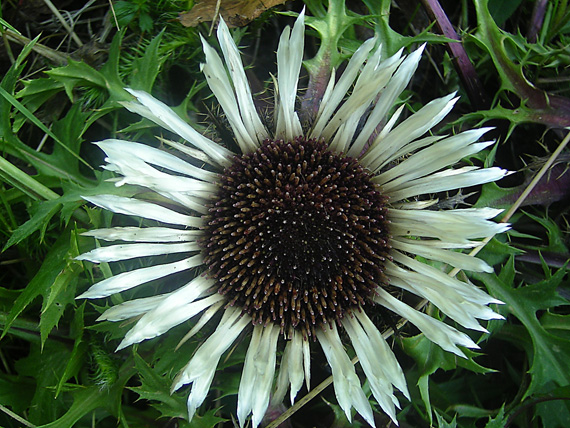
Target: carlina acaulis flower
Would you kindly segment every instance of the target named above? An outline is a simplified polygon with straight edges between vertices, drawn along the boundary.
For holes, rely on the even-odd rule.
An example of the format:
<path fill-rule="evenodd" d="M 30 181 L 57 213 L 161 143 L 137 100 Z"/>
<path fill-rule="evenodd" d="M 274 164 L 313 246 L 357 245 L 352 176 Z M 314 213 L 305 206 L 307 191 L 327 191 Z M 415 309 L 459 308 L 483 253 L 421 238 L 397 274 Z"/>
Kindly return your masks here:
<path fill-rule="evenodd" d="M 255 152 L 238 157 L 220 176 L 220 189 L 213 201 L 205 219 L 203 247 L 204 261 L 212 277 L 218 280 L 218 292 L 227 297 L 230 306 L 236 305 L 251 317 L 253 324 L 277 323 L 285 336 L 296 329 L 306 338 L 315 335 L 315 328 L 342 319 L 354 309 L 366 305 L 376 287 L 388 283 L 383 271 L 384 261 L 388 258 L 389 238 L 386 216 L 386 198 L 372 181 L 372 174 L 361 166 L 356 159 L 330 152 L 325 141 L 298 137 L 291 141 L 265 140 Z"/>
<path fill-rule="evenodd" d="M 190 420 L 207 396 L 220 359 L 242 333 L 246 337 L 251 333 L 238 392 L 237 417 L 242 428 L 251 414 L 251 426 L 258 427 L 271 401 L 280 404 L 289 388 L 292 403 L 304 381 L 310 390 L 311 347 L 318 342 L 331 368 L 336 398 L 350 421 L 352 406 L 370 425 L 374 425 L 373 411 L 340 337 L 349 337 L 376 402 L 397 424 L 395 388 L 410 399 L 404 375 L 390 347 L 368 315 L 383 307 L 410 321 L 434 343 L 463 358 L 462 347 L 478 348 L 465 333 L 408 305 L 394 295 L 415 295 L 428 301 L 464 328 L 485 331 L 478 321 L 501 318 L 487 306 L 499 302 L 472 284 L 463 282 L 418 259 L 444 263 L 460 269 L 489 272 L 491 268 L 483 261 L 460 252 L 479 245 L 479 239 L 505 231 L 509 226 L 491 221 L 501 211 L 488 208 L 433 210 L 436 201 L 431 195 L 495 181 L 507 174 L 501 168 L 453 167 L 456 163 L 487 148 L 492 142 L 477 142 L 489 129 L 470 130 L 456 135 L 432 135 L 429 131 L 449 113 L 457 99 L 454 94 L 433 101 L 405 119 L 400 119 L 404 106 L 394 107 L 418 66 L 423 47 L 406 56 L 401 52 L 383 59 L 376 38 L 368 40 L 355 52 L 338 80 L 333 72 L 314 121 L 302 127 L 296 109 L 297 87 L 304 49 L 304 13 L 300 14 L 292 29 L 287 27 L 281 36 L 277 53 L 274 126 L 269 130 L 257 113 L 239 53 L 226 24 L 221 20 L 217 34 L 223 57 L 203 40 L 205 59 L 202 70 L 225 115 L 240 151 L 236 153 L 200 134 L 165 105 L 145 92 L 127 89 L 134 98 L 123 106 L 183 138 L 187 143 L 162 140 L 170 149 L 158 149 L 139 143 L 113 139 L 95 143 L 106 153 L 106 169 L 117 173 L 116 185 L 137 185 L 157 195 L 146 199 L 108 195 L 84 197 L 88 201 L 111 212 L 143 218 L 140 227 L 116 227 L 86 232 L 86 236 L 119 243 L 98 248 L 79 257 L 96 263 L 165 255 L 177 256 L 176 260 L 120 272 L 90 287 L 80 298 L 100 299 L 160 280 L 172 285 L 174 276 L 184 285 L 174 290 L 117 304 L 99 318 L 107 321 L 137 320 L 117 349 L 157 337 L 199 315 L 184 340 L 193 336 L 212 320 L 218 324 L 174 380 L 173 391 L 189 384 L 188 409 Z M 278 348 L 283 350 L 276 376 Z"/>

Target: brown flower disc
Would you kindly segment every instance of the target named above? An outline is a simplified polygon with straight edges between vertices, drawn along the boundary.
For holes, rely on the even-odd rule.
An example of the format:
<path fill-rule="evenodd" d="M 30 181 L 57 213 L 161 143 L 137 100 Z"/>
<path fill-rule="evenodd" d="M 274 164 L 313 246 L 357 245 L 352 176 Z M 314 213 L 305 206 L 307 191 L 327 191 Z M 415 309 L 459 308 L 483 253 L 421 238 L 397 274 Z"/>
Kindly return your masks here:
<path fill-rule="evenodd" d="M 276 322 L 285 334 L 294 328 L 302 331 L 305 337 L 313 335 L 315 327 L 342 319 L 345 315 L 365 304 L 375 287 L 387 283 L 382 268 L 389 249 L 386 213 L 386 199 L 371 179 L 371 174 L 353 158 L 329 152 L 326 142 L 298 137 L 295 141 L 268 140 L 254 153 L 236 156 L 232 165 L 224 170 L 220 178 L 220 189 L 206 216 L 202 245 L 209 276 L 218 280 L 220 294 L 227 296 L 229 304 L 240 307 L 253 318 L 253 324 Z"/>

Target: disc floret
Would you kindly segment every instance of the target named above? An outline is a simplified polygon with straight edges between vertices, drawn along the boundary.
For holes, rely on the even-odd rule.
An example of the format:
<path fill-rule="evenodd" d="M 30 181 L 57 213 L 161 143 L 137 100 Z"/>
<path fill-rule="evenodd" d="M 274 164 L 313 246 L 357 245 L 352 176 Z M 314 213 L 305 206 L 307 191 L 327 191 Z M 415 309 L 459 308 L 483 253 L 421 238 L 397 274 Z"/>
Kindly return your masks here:
<path fill-rule="evenodd" d="M 341 320 L 346 314 L 366 304 L 372 289 L 387 282 L 382 269 L 389 249 L 385 197 L 371 180 L 372 175 L 353 158 L 331 152 L 325 141 L 298 137 L 294 141 L 266 140 L 256 152 L 235 157 L 233 164 L 224 170 L 220 178 L 220 189 L 205 219 L 203 247 L 210 276 L 216 279 L 219 293 L 227 296 L 229 305 L 241 307 L 251 317 L 254 324 L 278 323 L 283 333 L 297 328 L 310 337 L 318 325 Z"/>

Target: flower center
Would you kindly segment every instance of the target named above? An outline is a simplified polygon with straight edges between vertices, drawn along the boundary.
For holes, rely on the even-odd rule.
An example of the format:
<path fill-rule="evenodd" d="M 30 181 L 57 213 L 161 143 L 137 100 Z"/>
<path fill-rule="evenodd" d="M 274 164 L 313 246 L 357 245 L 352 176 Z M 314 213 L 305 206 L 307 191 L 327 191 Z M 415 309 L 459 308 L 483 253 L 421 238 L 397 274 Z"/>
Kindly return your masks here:
<path fill-rule="evenodd" d="M 351 311 L 365 304 L 374 288 L 387 282 L 383 272 L 383 263 L 389 250 L 385 198 L 371 179 L 371 174 L 353 158 L 332 153 L 325 142 L 300 137 L 291 142 L 266 140 L 255 153 L 237 156 L 231 166 L 225 169 L 220 179 L 220 189 L 205 218 L 203 249 L 210 276 L 218 281 L 218 291 L 228 297 L 229 305 L 238 305 L 253 318 L 253 324 L 273 322 L 279 324 L 284 333 L 296 328 L 309 337 L 319 324 L 337 321 Z"/>

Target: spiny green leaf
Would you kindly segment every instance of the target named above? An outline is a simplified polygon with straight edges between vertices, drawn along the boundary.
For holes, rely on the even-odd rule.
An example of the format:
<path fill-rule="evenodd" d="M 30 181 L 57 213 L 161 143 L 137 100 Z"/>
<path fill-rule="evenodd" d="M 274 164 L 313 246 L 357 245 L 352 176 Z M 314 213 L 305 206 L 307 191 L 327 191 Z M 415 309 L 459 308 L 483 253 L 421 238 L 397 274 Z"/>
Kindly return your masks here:
<path fill-rule="evenodd" d="M 509 54 L 508 46 L 516 46 L 519 52 L 525 53 L 528 47 L 514 36 L 502 30 L 497 26 L 488 10 L 488 0 L 474 0 L 477 17 L 477 32 L 474 37 L 475 41 L 487 51 L 494 64 L 499 76 L 502 89 L 516 94 L 521 99 L 521 106 L 512 112 L 511 120 L 513 124 L 523 121 L 528 121 L 541 123 L 556 127 L 567 127 L 570 123 L 570 111 L 568 107 L 568 100 L 557 95 L 549 94 L 538 88 L 528 81 L 523 72 L 522 64 L 517 64 Z M 502 114 L 508 114 L 504 110 Z"/>
<path fill-rule="evenodd" d="M 166 58 L 159 55 L 159 49 L 164 30 L 152 40 L 148 45 L 143 56 L 134 60 L 133 63 L 133 69 L 131 75 L 130 86 L 134 89 L 144 90 L 150 93 L 160 69 Z"/>
<path fill-rule="evenodd" d="M 438 425 L 438 428 L 456 428 L 457 424 L 456 417 L 454 417 L 452 421 L 448 423 L 437 411 L 435 412 Z"/>
<path fill-rule="evenodd" d="M 513 196 L 520 194 L 521 192 L 520 187 L 506 188 L 502 188 L 494 183 L 488 183 L 482 186 L 481 194 L 474 207 L 478 208 L 481 207 L 488 207 L 501 208 L 505 209 L 510 207 L 514 201 Z"/>
<path fill-rule="evenodd" d="M 41 426 L 41 428 L 53 428 L 74 427 L 77 421 L 97 409 L 104 409 L 114 416 L 119 417 L 121 404 L 121 397 L 126 382 L 136 373 L 132 365 L 132 361 L 127 361 L 120 370 L 120 376 L 115 384 L 110 388 L 106 389 L 102 389 L 97 385 L 90 386 L 74 393 L 74 402 L 64 415 L 50 423 Z"/>
<path fill-rule="evenodd" d="M 40 331 L 42 347 L 53 328 L 57 326 L 59 321 L 68 305 L 73 305 L 75 301 L 76 289 L 78 277 L 82 270 L 79 263 L 75 262 L 71 262 L 58 274 L 54 281 L 50 286 L 48 293 L 44 297 L 40 321 Z"/>
<path fill-rule="evenodd" d="M 523 397 L 527 397 L 538 391 L 550 381 L 562 386 L 570 385 L 570 341 L 546 330 L 540 323 L 536 315 L 537 311 L 568 304 L 569 303 L 556 292 L 566 274 L 565 270 L 561 269 L 550 278 L 536 284 L 513 288 L 511 283 L 503 282 L 512 275 L 499 277 L 493 274 L 475 274 L 475 277 L 483 281 L 493 296 L 505 302 L 505 306 L 499 308 L 503 314 L 509 313 L 518 318 L 528 331 L 531 337 L 533 345 L 533 353 L 530 357 L 532 364 L 529 372 L 532 376 L 532 380 Z M 514 272 L 514 262 L 512 257 L 508 264 L 508 269 Z"/>
<path fill-rule="evenodd" d="M 495 418 L 489 418 L 489 419 L 485 427 L 486 428 L 503 428 L 506 426 L 507 418 L 505 418 L 504 409 L 504 404 L 499 411 L 499 412 Z"/>
<path fill-rule="evenodd" d="M 70 262 L 69 247 L 70 237 L 70 233 L 63 233 L 53 245 L 47 255 L 39 270 L 33 278 L 22 291 L 20 295 L 16 300 L 8 316 L 2 337 L 6 335 L 10 327 L 14 321 L 33 300 L 40 295 L 47 296 L 51 286 Z"/>
<path fill-rule="evenodd" d="M 467 359 L 461 358 L 444 350 L 421 334 L 416 336 L 402 339 L 405 352 L 413 358 L 418 366 L 420 376 L 418 382 L 421 396 L 431 422 L 431 407 L 429 389 L 429 377 L 439 369 L 448 370 L 452 370 L 459 366 L 467 369 L 473 372 L 482 374 L 494 372 L 494 370 L 484 367 L 476 363 L 473 358 L 480 354 L 468 349 L 464 349 Z"/>
<path fill-rule="evenodd" d="M 57 398 L 61 391 L 64 385 L 72 376 L 76 376 L 85 362 L 85 356 L 87 347 L 83 339 L 84 324 L 83 321 L 85 303 L 82 303 L 75 311 L 72 323 L 70 336 L 75 339 L 74 345 L 68 360 L 64 371 L 60 378 L 55 390 L 54 395 Z"/>
<path fill-rule="evenodd" d="M 51 200 L 40 203 L 39 207 L 29 220 L 16 229 L 4 246 L 3 251 L 14 245 L 18 244 L 37 231 L 42 231 L 40 242 L 42 241 L 45 230 L 52 217 L 60 210 L 62 205 L 57 200 L 55 201 Z"/>
<path fill-rule="evenodd" d="M 55 68 L 46 72 L 50 77 L 57 81 L 61 82 L 64 86 L 69 98 L 72 102 L 74 101 L 73 90 L 77 85 L 88 86 L 93 87 L 106 88 L 106 79 L 100 72 L 83 62 L 70 60 L 67 66 Z"/>
<path fill-rule="evenodd" d="M 570 386 L 566 386 L 568 387 L 556 388 L 543 395 L 539 395 L 536 399 L 536 415 L 541 418 L 543 427 L 566 427 L 570 426 Z"/>
<path fill-rule="evenodd" d="M 29 410 L 29 421 L 35 424 L 40 424 L 55 420 L 63 413 L 65 407 L 65 403 L 59 400 L 54 400 L 54 388 L 64 369 L 69 356 L 69 350 L 66 344 L 58 341 L 49 340 L 45 345 L 43 352 L 38 344 L 32 344 L 30 353 L 26 357 L 17 361 L 15 365 L 18 374 L 22 376 L 26 376 L 35 380 L 35 392 Z"/>
<path fill-rule="evenodd" d="M 541 324 L 545 329 L 550 331 L 558 336 L 565 337 L 566 339 L 570 339 L 570 315 L 565 315 L 552 313 L 548 311 L 541 316 L 540 321 Z"/>
<path fill-rule="evenodd" d="M 124 32 L 119 30 L 113 38 L 109 50 L 107 62 L 101 67 L 100 72 L 106 79 L 109 86 L 111 96 L 113 96 L 115 90 L 122 90 L 125 86 L 120 77 L 119 68 L 121 53 L 121 45 L 123 38 Z"/>
<path fill-rule="evenodd" d="M 158 373 L 154 370 L 135 352 L 133 352 L 136 367 L 141 377 L 141 386 L 130 388 L 138 394 L 141 398 L 159 402 L 151 404 L 160 411 L 163 417 L 175 417 L 183 419 L 187 417 L 187 412 L 186 399 L 180 394 L 170 394 L 170 389 L 172 380 Z"/>
<path fill-rule="evenodd" d="M 92 359 L 94 366 L 94 370 L 93 381 L 102 389 L 108 388 L 114 384 L 118 377 L 118 367 L 115 358 L 111 354 L 112 352 L 107 349 L 93 338 L 89 343 L 89 353 Z"/>
<path fill-rule="evenodd" d="M 444 351 L 437 345 L 432 342 L 422 334 L 416 336 L 402 339 L 402 342 L 405 352 L 413 358 L 418 366 L 420 375 L 418 385 L 422 399 L 426 408 L 430 422 L 432 422 L 432 415 L 431 404 L 429 394 L 429 376 L 436 372 L 440 368 L 446 370 L 450 370 L 456 368 L 456 356 Z"/>
<path fill-rule="evenodd" d="M 65 144 L 45 125 L 37 118 L 22 104 L 12 95 L 5 90 L 4 88 L 0 87 L 0 93 L 16 110 L 22 114 L 30 121 L 39 128 L 43 132 L 49 136 L 60 146 L 74 156 L 80 161 L 84 163 L 86 166 L 90 167 L 87 163 L 80 158 L 77 154 L 73 153 L 69 147 Z"/>
<path fill-rule="evenodd" d="M 478 255 L 478 257 L 486 261 L 491 267 L 505 262 L 510 256 L 514 256 L 524 254 L 524 251 L 515 248 L 506 243 L 506 235 L 501 235 L 493 238 L 490 242 L 486 244 L 482 251 Z"/>
<path fill-rule="evenodd" d="M 555 252 L 563 254 L 568 254 L 568 249 L 565 244 L 565 240 L 562 232 L 558 226 L 555 221 L 547 217 L 541 217 L 528 213 L 524 213 L 529 217 L 543 226 L 546 230 L 548 238 L 548 246 L 542 248 L 542 250 Z"/>

